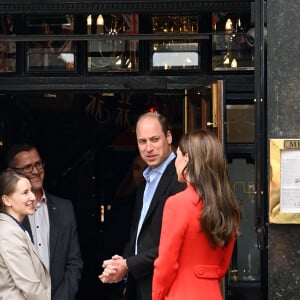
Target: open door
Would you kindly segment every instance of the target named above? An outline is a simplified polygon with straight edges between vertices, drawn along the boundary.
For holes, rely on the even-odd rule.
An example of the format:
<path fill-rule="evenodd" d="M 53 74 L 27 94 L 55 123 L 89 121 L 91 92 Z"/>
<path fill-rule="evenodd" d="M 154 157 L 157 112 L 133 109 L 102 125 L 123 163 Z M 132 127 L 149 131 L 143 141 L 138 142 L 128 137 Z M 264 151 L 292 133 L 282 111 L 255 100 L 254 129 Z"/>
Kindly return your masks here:
<path fill-rule="evenodd" d="M 196 89 L 185 90 L 185 113 L 184 118 L 185 122 L 184 127 L 185 132 L 195 128 L 204 128 L 211 129 L 219 138 L 223 143 L 223 81 L 219 80 L 209 85 L 200 87 Z"/>

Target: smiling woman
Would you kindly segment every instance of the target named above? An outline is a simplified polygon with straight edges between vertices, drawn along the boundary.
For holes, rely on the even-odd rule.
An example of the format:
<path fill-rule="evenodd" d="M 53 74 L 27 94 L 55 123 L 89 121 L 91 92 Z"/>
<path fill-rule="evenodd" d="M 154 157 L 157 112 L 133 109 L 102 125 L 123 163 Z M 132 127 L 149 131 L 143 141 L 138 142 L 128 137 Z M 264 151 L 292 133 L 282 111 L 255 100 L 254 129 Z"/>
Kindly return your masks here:
<path fill-rule="evenodd" d="M 28 234 L 22 224 L 22 222 L 26 215 L 34 214 L 35 210 L 35 197 L 31 190 L 31 185 L 27 177 L 12 170 L 5 170 L 0 175 L 0 233 L 0 283 L 1 297 L 5 298 L 10 297 L 14 299 L 32 299 L 43 300 L 51 299 L 51 287 L 50 276 L 47 269 L 43 264 L 32 243 Z"/>
<path fill-rule="evenodd" d="M 35 197 L 31 190 L 31 185 L 28 179 L 24 176 L 11 170 L 2 173 L 0 179 L 6 184 L 2 187 L 1 185 L 1 203 L 3 212 L 11 217 L 21 226 L 21 224 L 26 215 L 33 214 L 35 209 Z"/>

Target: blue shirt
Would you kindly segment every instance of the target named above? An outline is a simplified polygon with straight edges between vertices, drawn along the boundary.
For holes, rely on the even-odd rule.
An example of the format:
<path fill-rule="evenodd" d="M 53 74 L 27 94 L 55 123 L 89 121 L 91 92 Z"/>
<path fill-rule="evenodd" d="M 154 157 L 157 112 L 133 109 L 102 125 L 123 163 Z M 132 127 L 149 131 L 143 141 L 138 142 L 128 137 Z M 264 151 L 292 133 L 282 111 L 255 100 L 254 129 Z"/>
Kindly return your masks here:
<path fill-rule="evenodd" d="M 167 159 L 160 164 L 159 166 L 154 169 L 152 169 L 148 167 L 144 170 L 143 175 L 146 181 L 146 184 L 143 197 L 143 205 L 139 221 L 136 239 L 135 246 L 135 254 L 137 254 L 137 242 L 140 231 L 147 213 L 158 185 L 162 175 L 169 164 L 176 156 L 175 156 L 174 152 L 171 152 Z"/>

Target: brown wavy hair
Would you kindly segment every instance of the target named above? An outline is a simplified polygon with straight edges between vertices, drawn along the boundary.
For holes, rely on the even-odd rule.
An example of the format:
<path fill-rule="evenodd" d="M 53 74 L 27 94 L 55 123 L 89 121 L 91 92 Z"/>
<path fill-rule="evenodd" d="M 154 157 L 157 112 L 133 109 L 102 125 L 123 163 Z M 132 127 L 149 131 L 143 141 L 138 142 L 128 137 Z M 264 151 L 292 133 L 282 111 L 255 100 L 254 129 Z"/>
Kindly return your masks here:
<path fill-rule="evenodd" d="M 203 207 L 200 219 L 201 230 L 206 234 L 213 248 L 227 246 L 234 234 L 239 234 L 238 228 L 241 216 L 240 207 L 238 202 L 233 192 L 228 178 L 227 163 L 224 151 L 223 146 L 215 134 L 207 130 L 202 129 L 198 129 L 185 134 L 181 139 L 179 143 L 179 148 L 182 153 L 188 155 L 189 160 L 181 174 L 186 178 L 185 174 L 188 174 L 189 178 L 188 182 L 195 188 L 199 196 L 199 201 L 203 201 Z"/>

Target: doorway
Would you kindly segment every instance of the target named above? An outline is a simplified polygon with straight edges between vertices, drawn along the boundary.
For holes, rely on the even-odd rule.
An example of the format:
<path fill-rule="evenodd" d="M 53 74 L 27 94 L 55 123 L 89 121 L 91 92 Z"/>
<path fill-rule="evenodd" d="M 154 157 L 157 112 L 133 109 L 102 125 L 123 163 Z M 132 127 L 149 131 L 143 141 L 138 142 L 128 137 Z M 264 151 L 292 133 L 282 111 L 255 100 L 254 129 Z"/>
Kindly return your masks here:
<path fill-rule="evenodd" d="M 152 91 L 133 91 L 127 92 L 109 91 L 76 93 L 72 92 L 29 92 L 1 96 L 0 111 L 1 168 L 5 167 L 4 157 L 5 151 L 10 145 L 22 141 L 28 141 L 37 146 L 45 163 L 45 189 L 49 192 L 72 200 L 77 218 L 78 232 L 84 264 L 80 290 L 77 299 L 85 299 L 90 300 L 102 298 L 106 300 L 107 286 L 102 284 L 97 278 L 101 271 L 101 261 L 107 257 L 107 250 L 105 236 L 110 207 L 125 180 L 137 151 L 135 133 L 135 124 L 139 115 L 147 111 L 156 110 L 167 117 L 170 123 L 175 148 L 180 137 L 185 130 L 189 115 L 194 115 L 194 121 L 189 126 L 200 126 L 203 122 L 204 114 L 197 115 L 200 110 L 205 108 L 205 120 L 210 121 L 210 117 L 206 116 L 213 111 L 209 108 L 211 89 L 209 85 L 196 90 Z M 185 112 L 188 105 L 190 112 Z"/>
<path fill-rule="evenodd" d="M 150 110 L 157 110 L 169 119 L 175 148 L 181 135 L 188 130 L 198 127 L 208 128 L 217 134 L 226 147 L 227 139 L 224 143 L 224 119 L 226 115 L 223 86 L 223 81 L 217 81 L 197 88 L 166 91 L 140 91 L 62 92 L 35 92 L 0 96 L 0 141 L 1 169 L 5 167 L 4 159 L 5 149 L 12 144 L 21 141 L 30 141 L 38 147 L 46 164 L 45 188 L 50 192 L 72 200 L 76 212 L 79 238 L 85 266 L 83 272 L 80 291 L 76 300 L 86 299 L 90 300 L 99 299 L 100 295 L 104 298 L 108 288 L 98 280 L 98 275 L 101 271 L 101 261 L 106 258 L 104 239 L 110 207 L 125 180 L 137 151 L 135 135 L 135 124 L 139 115 Z M 254 162 L 244 164 L 244 160 L 234 159 L 230 164 L 230 171 L 233 182 L 247 182 L 247 186 L 243 208 L 248 215 L 243 224 L 246 235 L 240 240 L 239 253 L 234 259 L 232 269 L 237 266 L 240 271 L 237 280 L 229 276 L 223 285 L 224 299 L 238 299 L 237 295 L 245 297 L 251 287 L 255 284 L 255 295 L 260 288 L 260 269 L 259 252 L 255 245 L 255 236 L 253 223 L 254 204 L 247 198 L 251 193 Z M 241 179 L 240 169 L 243 174 Z"/>

